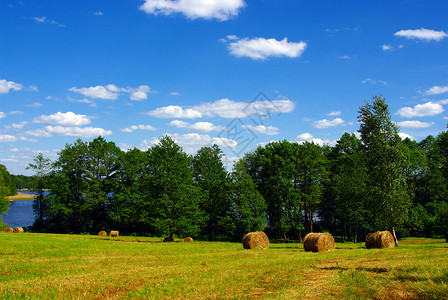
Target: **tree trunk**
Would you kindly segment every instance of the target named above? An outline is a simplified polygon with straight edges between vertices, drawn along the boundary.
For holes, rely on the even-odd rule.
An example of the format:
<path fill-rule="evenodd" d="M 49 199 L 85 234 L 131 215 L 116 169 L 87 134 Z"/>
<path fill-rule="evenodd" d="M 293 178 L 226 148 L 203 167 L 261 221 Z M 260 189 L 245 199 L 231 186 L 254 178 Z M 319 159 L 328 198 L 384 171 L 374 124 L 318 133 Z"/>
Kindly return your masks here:
<path fill-rule="evenodd" d="M 392 226 L 392 231 L 395 243 L 395 246 L 398 246 L 398 240 L 396 236 L 395 228 L 396 227 Z"/>

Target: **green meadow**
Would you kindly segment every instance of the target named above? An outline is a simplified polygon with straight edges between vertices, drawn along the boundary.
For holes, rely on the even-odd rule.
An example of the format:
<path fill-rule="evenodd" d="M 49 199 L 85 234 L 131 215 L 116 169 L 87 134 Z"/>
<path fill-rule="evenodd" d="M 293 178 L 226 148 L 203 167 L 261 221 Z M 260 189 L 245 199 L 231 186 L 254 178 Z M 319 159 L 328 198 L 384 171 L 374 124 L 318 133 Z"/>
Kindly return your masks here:
<path fill-rule="evenodd" d="M 241 243 L 209 242 L 196 241 L 191 243 L 182 242 L 162 243 L 158 238 L 132 237 L 121 237 L 115 238 L 84 235 L 63 235 L 30 233 L 16 234 L 1 232 L 0 237 L 0 299 L 134 299 L 138 298 L 163 299 L 233 299 L 250 298 L 273 299 L 322 299 L 326 298 L 367 299 L 435 299 L 448 298 L 448 245 L 445 240 L 427 239 L 405 239 L 395 249 L 365 249 L 362 243 L 337 243 L 334 251 L 323 253 L 310 253 L 304 251 L 301 243 L 271 243 L 268 250 L 244 250 Z"/>

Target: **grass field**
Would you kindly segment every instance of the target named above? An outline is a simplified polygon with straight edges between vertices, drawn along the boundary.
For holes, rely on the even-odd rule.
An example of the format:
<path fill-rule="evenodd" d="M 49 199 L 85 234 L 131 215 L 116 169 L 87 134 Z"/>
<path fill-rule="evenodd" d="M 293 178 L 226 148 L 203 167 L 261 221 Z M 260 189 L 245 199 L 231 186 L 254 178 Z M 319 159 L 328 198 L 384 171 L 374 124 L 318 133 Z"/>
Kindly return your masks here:
<path fill-rule="evenodd" d="M 18 192 L 16 195 L 12 196 L 7 196 L 6 198 L 11 201 L 28 200 L 35 200 L 33 199 L 37 196 L 35 195 L 22 193 Z"/>
<path fill-rule="evenodd" d="M 300 243 L 272 243 L 268 250 L 246 250 L 238 243 L 206 242 L 186 242 L 161 243 L 160 239 L 135 237 L 101 238 L 97 236 L 38 234 L 31 233 L 15 234 L 1 232 L 0 237 L 0 299 L 137 299 L 141 298 L 160 299 L 231 299 L 250 298 L 273 299 L 342 299 L 448 299 L 448 245 L 444 240 L 422 239 L 408 239 L 401 242 L 399 248 L 366 250 L 362 244 L 344 243 L 337 244 L 335 251 L 324 253 L 305 253 Z"/>

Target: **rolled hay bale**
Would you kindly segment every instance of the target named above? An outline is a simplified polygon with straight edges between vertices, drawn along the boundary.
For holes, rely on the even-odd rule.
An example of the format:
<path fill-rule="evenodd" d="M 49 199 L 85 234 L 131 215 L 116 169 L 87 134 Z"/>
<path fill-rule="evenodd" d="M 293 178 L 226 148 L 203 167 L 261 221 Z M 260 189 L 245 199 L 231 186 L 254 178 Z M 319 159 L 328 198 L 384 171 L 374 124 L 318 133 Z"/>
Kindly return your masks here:
<path fill-rule="evenodd" d="M 107 234 L 106 231 L 100 231 L 98 234 L 98 236 L 104 237 L 108 235 Z"/>
<path fill-rule="evenodd" d="M 163 242 L 174 242 L 174 237 L 170 236 L 166 237 L 163 239 Z"/>
<path fill-rule="evenodd" d="M 118 237 L 119 235 L 119 231 L 117 231 L 111 230 L 110 233 L 110 237 Z"/>
<path fill-rule="evenodd" d="M 6 228 L 5 229 L 4 227 L 3 232 L 8 233 L 12 233 L 13 231 L 13 229 L 9 227 Z"/>
<path fill-rule="evenodd" d="M 388 231 L 378 231 L 373 233 L 369 233 L 366 237 L 366 241 L 365 245 L 367 249 L 376 248 L 394 248 L 395 246 L 395 241 L 393 235 Z"/>
<path fill-rule="evenodd" d="M 189 237 L 185 237 L 187 238 L 184 238 L 184 242 L 193 242 L 194 241 L 193 238 Z"/>
<path fill-rule="evenodd" d="M 13 230 L 14 233 L 23 233 L 24 231 L 22 227 L 15 227 Z"/>
<path fill-rule="evenodd" d="M 303 244 L 304 246 L 305 251 L 319 252 L 330 251 L 335 249 L 335 241 L 331 234 L 329 233 L 310 233 L 305 236 Z"/>
<path fill-rule="evenodd" d="M 243 245 L 244 249 L 267 249 L 269 246 L 269 239 L 265 233 L 260 231 L 256 231 L 258 232 L 251 232 L 245 235 L 242 240 Z"/>

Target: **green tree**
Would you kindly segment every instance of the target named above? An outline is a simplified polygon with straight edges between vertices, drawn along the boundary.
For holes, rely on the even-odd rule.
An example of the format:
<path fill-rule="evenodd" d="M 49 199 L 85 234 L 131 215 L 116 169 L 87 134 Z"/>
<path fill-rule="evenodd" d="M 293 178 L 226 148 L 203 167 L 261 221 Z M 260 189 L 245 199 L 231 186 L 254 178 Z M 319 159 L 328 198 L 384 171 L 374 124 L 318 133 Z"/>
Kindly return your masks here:
<path fill-rule="evenodd" d="M 251 177 L 246 171 L 244 164 L 244 158 L 235 163 L 231 177 L 231 183 L 230 188 L 232 200 L 232 212 L 235 226 L 234 239 L 240 241 L 246 233 L 256 231 L 264 231 L 266 220 L 266 211 L 267 205 L 263 197 L 256 188 L 256 186 Z"/>
<path fill-rule="evenodd" d="M 299 145 L 297 156 L 299 159 L 296 171 L 295 186 L 298 188 L 300 197 L 300 207 L 303 208 L 304 216 L 305 228 L 307 232 L 313 232 L 314 215 L 323 198 L 325 185 L 328 181 L 329 177 L 329 173 L 328 169 L 329 163 L 327 159 L 327 153 L 329 149 L 327 146 L 322 146 L 309 142 Z"/>
<path fill-rule="evenodd" d="M 405 171 L 408 166 L 408 162 L 407 158 L 403 153 L 403 145 L 401 139 L 398 134 L 398 127 L 391 119 L 388 106 L 382 96 L 374 96 L 372 103 L 366 102 L 364 106 L 360 107 L 359 116 L 361 140 L 363 143 L 368 172 L 369 202 L 370 217 L 375 221 L 374 226 L 378 229 L 383 226 L 389 227 L 392 231 L 397 246 L 398 244 L 395 228 L 404 223 L 408 215 L 408 211 L 411 204 L 411 198 L 408 190 Z"/>
<path fill-rule="evenodd" d="M 211 240 L 218 236 L 225 236 L 230 234 L 234 229 L 231 213 L 231 200 L 229 190 L 229 181 L 228 174 L 221 160 L 223 154 L 218 145 L 202 147 L 193 158 L 192 162 L 195 182 L 202 190 L 202 200 L 200 206 L 201 210 L 205 213 L 205 225 L 202 232 Z"/>
<path fill-rule="evenodd" d="M 149 162 L 149 172 L 146 180 L 151 199 L 151 221 L 154 227 L 156 234 L 174 236 L 197 235 L 203 223 L 203 214 L 199 207 L 201 200 L 201 190 L 197 184 L 194 184 L 193 177 L 193 170 L 191 166 L 192 158 L 183 152 L 182 148 L 175 143 L 169 136 L 163 136 L 158 143 L 148 150 Z"/>
<path fill-rule="evenodd" d="M 12 196 L 16 194 L 17 193 L 17 189 L 15 184 L 13 175 L 10 174 L 7 170 L 5 166 L 0 164 L 0 172 L 2 175 L 2 183 L 4 187 L 4 190 L 5 196 Z"/>
<path fill-rule="evenodd" d="M 51 159 L 44 157 L 42 153 L 40 153 L 36 156 L 35 156 L 32 163 L 29 163 L 26 169 L 33 170 L 36 174 L 33 176 L 32 189 L 38 193 L 33 203 L 33 207 L 34 213 L 37 217 L 34 225 L 37 229 L 41 229 L 44 225 L 46 207 L 48 203 L 45 200 L 44 192 L 48 187 L 48 177 L 51 170 Z"/>
<path fill-rule="evenodd" d="M 8 193 L 8 189 L 9 189 L 5 180 L 4 179 L 4 172 L 0 172 L 0 217 L 8 211 L 9 207 L 9 201 L 5 198 Z M 7 226 L 3 223 L 1 219 L 0 220 L 0 229 L 2 229 Z M 2 165 L 0 165 L 0 169 L 4 168 L 5 172 L 7 168 Z"/>
<path fill-rule="evenodd" d="M 367 225 L 366 195 L 367 189 L 367 169 L 361 141 L 352 133 L 344 133 L 332 149 L 329 157 L 331 161 L 331 182 L 329 186 L 329 190 L 321 205 L 321 217 L 323 212 L 327 215 L 332 228 L 343 236 L 347 236 L 353 239 L 354 243 L 358 241 L 358 237 L 364 234 L 369 229 Z"/>
<path fill-rule="evenodd" d="M 145 179 L 150 169 L 148 163 L 148 153 L 135 148 L 121 154 L 119 160 L 119 167 L 117 171 L 117 178 L 114 196 L 113 195 L 111 206 L 109 210 L 109 214 L 116 228 L 120 228 L 121 231 L 132 233 L 147 234 L 153 233 L 153 229 L 151 219 L 151 204 L 150 189 Z"/>
<path fill-rule="evenodd" d="M 303 219 L 302 212 L 302 207 L 299 206 L 299 179 L 297 174 L 299 145 L 296 143 L 291 143 L 287 141 L 280 141 L 278 142 L 272 142 L 263 147 L 259 147 L 252 153 L 246 154 L 244 161 L 245 167 L 247 171 L 251 176 L 256 184 L 259 191 L 267 203 L 267 218 L 269 233 L 278 238 L 292 236 L 294 239 L 299 237 L 304 228 L 302 223 Z"/>

